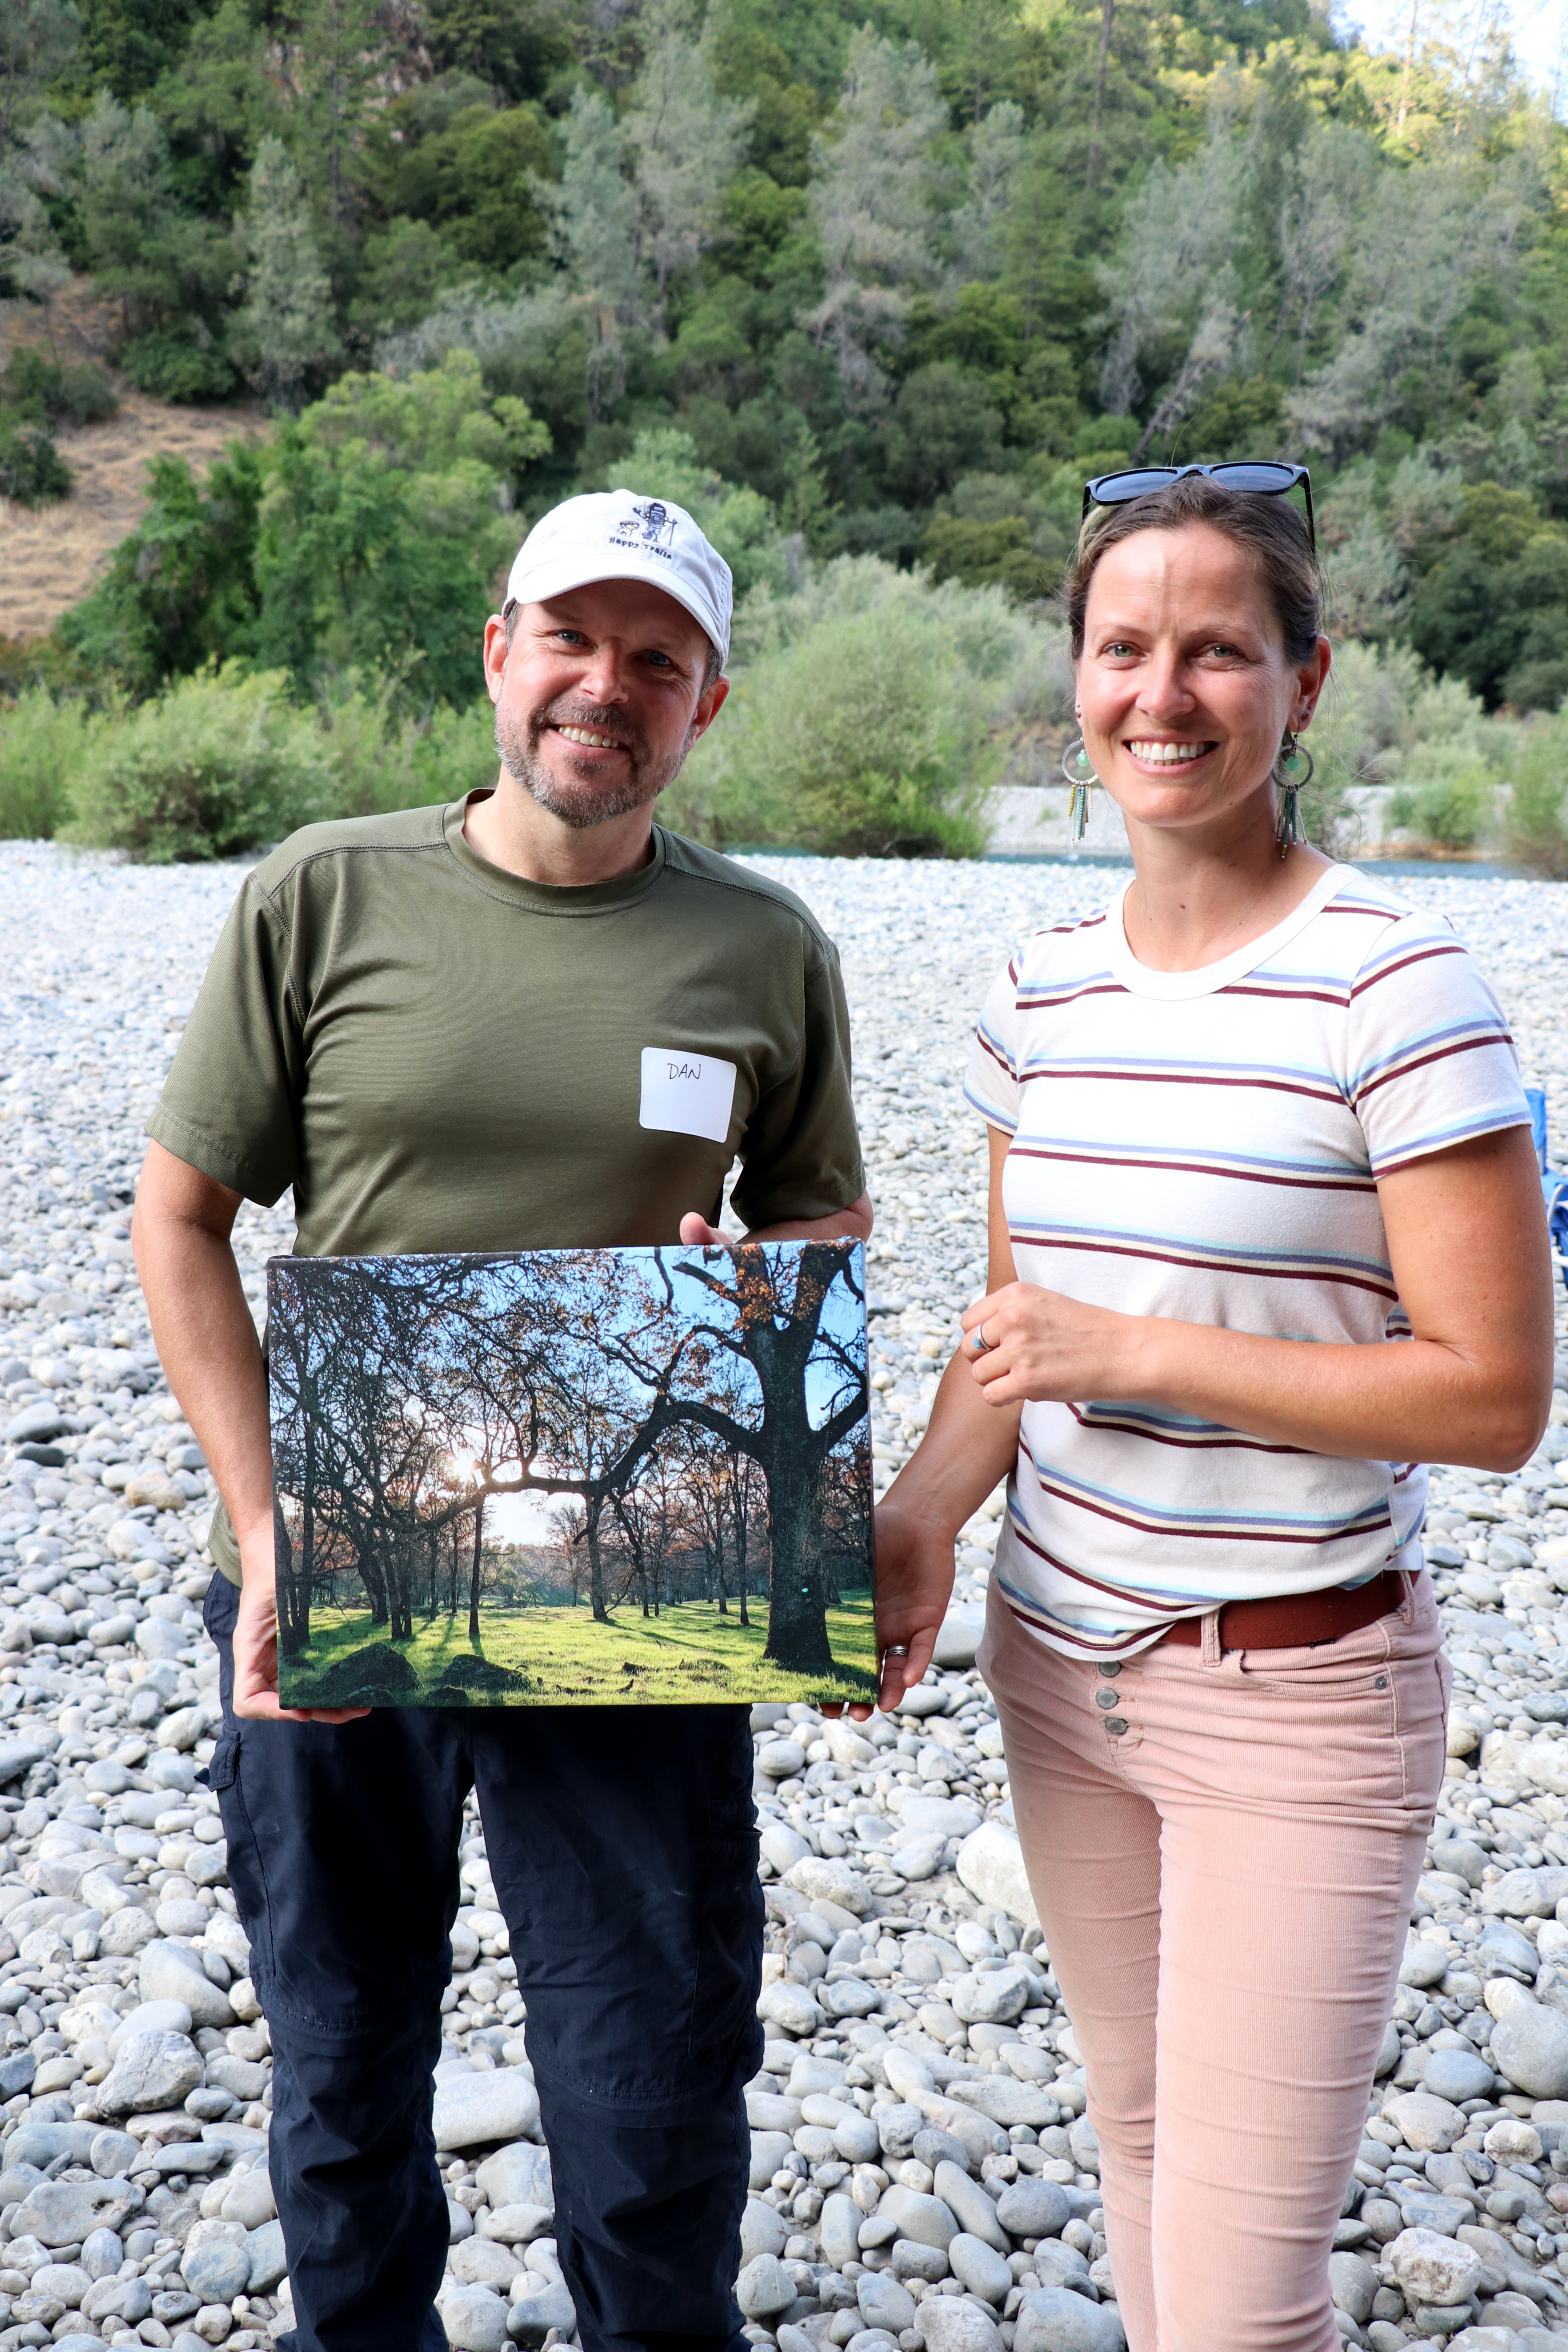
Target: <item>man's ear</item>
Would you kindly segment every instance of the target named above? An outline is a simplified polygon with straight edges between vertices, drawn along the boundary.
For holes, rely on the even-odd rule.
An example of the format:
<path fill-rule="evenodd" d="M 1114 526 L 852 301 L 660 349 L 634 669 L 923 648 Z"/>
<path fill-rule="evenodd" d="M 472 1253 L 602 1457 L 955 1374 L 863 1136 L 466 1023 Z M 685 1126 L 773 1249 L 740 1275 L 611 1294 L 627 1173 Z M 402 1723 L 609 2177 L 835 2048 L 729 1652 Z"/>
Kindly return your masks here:
<path fill-rule="evenodd" d="M 486 622 L 483 643 L 483 666 L 487 688 L 492 705 L 500 702 L 509 650 L 504 623 L 499 614 L 491 614 Z"/>
<path fill-rule="evenodd" d="M 689 740 L 694 742 L 710 727 L 729 696 L 731 680 L 721 676 L 705 688 L 698 702 L 691 725 Z"/>

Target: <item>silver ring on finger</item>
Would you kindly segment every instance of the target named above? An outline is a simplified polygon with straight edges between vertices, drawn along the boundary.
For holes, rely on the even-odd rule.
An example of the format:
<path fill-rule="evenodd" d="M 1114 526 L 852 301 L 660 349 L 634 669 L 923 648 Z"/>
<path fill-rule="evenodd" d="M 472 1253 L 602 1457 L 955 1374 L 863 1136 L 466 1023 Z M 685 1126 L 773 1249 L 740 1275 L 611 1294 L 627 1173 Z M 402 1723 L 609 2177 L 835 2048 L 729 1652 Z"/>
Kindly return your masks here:
<path fill-rule="evenodd" d="M 987 1340 L 984 1335 L 984 1327 L 982 1323 L 973 1333 L 973 1352 L 977 1355 L 994 1350 L 998 1343 Z"/>

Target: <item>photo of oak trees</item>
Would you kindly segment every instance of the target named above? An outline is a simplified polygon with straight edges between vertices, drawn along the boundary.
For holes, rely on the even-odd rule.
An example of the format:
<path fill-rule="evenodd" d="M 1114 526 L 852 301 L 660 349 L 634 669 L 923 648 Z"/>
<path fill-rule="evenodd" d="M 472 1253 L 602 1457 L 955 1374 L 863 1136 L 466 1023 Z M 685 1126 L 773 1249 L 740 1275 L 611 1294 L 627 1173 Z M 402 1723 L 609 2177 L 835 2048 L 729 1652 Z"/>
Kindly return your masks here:
<path fill-rule="evenodd" d="M 869 1435 L 863 1250 L 850 1243 L 787 1243 L 270 1262 L 268 1347 L 274 1464 L 280 1694 L 284 1706 L 633 1704 L 868 1697 L 875 1690 Z"/>

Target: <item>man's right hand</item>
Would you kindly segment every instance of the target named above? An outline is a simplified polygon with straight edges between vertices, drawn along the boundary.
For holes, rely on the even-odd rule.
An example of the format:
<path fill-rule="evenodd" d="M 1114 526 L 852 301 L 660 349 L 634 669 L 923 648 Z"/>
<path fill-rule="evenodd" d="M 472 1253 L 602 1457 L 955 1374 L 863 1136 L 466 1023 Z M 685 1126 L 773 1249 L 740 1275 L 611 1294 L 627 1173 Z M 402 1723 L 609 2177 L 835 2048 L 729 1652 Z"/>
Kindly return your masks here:
<path fill-rule="evenodd" d="M 342 1724 L 368 1715 L 368 1708 L 286 1710 L 279 1704 L 276 1593 L 270 1528 L 252 1541 L 241 1540 L 243 1579 L 237 1620 L 233 1637 L 234 1682 L 233 1710 L 238 1718 Z"/>

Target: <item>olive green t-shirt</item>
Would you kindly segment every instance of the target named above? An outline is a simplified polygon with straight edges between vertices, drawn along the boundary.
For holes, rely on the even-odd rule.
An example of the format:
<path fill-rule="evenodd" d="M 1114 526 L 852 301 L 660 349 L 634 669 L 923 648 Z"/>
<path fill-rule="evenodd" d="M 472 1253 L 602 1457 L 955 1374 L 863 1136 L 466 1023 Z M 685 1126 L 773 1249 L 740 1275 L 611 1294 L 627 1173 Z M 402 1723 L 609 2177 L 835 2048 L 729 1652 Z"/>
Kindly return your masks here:
<path fill-rule="evenodd" d="M 316 1255 L 596 1246 L 673 1242 L 683 1213 L 717 1217 L 728 1168 L 742 1160 L 733 1202 L 747 1226 L 833 1213 L 859 1197 L 865 1181 L 851 1098 L 848 1024 L 837 955 L 805 907 L 784 889 L 656 826 L 651 862 L 631 877 L 575 888 L 531 884 L 489 864 L 463 837 L 464 803 L 304 828 L 249 876 L 219 940 L 148 1133 L 188 1165 L 265 1205 L 293 1186 L 299 1254 Z M 212 1545 L 220 1568 L 237 1579 L 237 1555 L 220 1509 Z"/>

